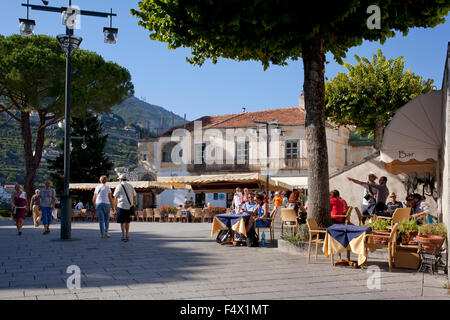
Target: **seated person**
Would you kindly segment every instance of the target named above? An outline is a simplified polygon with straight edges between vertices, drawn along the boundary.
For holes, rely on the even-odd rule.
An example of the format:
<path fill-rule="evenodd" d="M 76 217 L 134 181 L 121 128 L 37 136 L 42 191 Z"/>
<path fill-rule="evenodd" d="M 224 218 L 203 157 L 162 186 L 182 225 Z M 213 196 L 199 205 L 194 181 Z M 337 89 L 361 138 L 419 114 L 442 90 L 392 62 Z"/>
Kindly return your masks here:
<path fill-rule="evenodd" d="M 391 217 L 392 215 L 390 212 L 386 211 L 386 205 L 382 202 L 377 202 L 375 206 L 374 212 L 373 214 L 378 216 Z"/>
<path fill-rule="evenodd" d="M 387 209 L 386 211 L 392 215 L 398 207 L 399 208 L 403 208 L 403 204 L 399 201 L 396 200 L 396 196 L 395 192 L 392 192 L 390 195 L 390 200 L 387 204 Z"/>
<path fill-rule="evenodd" d="M 343 206 L 343 202 L 340 199 L 340 195 L 338 191 L 333 189 L 330 193 L 330 197 L 331 217 L 334 224 L 340 224 L 344 223 L 344 217 L 342 217 L 344 214 Z"/>
<path fill-rule="evenodd" d="M 256 222 L 256 227 L 270 227 L 271 223 L 270 219 L 269 221 L 264 218 L 270 218 L 270 211 L 269 204 L 268 202 L 264 202 L 264 198 L 266 198 L 262 195 L 259 195 L 255 197 L 257 205 L 257 206 L 254 212 L 250 218 L 247 225 L 247 232 L 249 232 L 252 228 L 253 230 L 254 222 Z"/>
<path fill-rule="evenodd" d="M 429 215 L 431 215 L 431 212 L 428 203 L 425 202 L 420 194 L 415 193 L 411 195 L 409 204 L 412 207 L 413 213 L 410 217 L 417 219 L 418 224 L 423 224 L 426 218 L 428 223 L 433 223 L 433 218 Z"/>
<path fill-rule="evenodd" d="M 205 204 L 204 209 L 210 209 L 212 207 L 211 204 L 212 203 L 207 202 L 209 203 Z"/>
<path fill-rule="evenodd" d="M 247 201 L 242 207 L 242 213 L 254 214 L 255 215 L 257 214 L 257 210 L 256 212 L 258 206 L 257 202 L 255 200 L 255 195 L 252 193 L 250 193 L 247 197 Z"/>

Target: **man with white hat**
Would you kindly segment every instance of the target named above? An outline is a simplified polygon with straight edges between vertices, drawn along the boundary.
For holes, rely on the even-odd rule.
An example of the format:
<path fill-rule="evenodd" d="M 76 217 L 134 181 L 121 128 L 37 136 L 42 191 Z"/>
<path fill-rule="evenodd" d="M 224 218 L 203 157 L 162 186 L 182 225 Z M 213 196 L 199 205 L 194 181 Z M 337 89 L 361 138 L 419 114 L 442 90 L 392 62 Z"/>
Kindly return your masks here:
<path fill-rule="evenodd" d="M 129 227 L 131 219 L 131 207 L 133 207 L 136 201 L 137 194 L 133 187 L 128 183 L 126 181 L 126 174 L 119 174 L 119 185 L 115 188 L 114 195 L 115 208 L 117 208 L 117 222 L 121 224 L 122 236 L 121 240 L 125 242 L 129 241 Z"/>
<path fill-rule="evenodd" d="M 374 184 L 375 184 L 375 179 L 376 181 L 377 177 L 374 172 L 369 172 L 368 177 L 368 182 L 365 182 L 361 181 L 348 177 L 348 180 L 355 183 L 363 186 L 364 188 L 364 193 L 363 200 L 361 208 L 361 214 L 364 215 L 368 215 L 372 214 L 375 207 L 376 201 L 375 199 L 377 191 L 370 186 Z"/>

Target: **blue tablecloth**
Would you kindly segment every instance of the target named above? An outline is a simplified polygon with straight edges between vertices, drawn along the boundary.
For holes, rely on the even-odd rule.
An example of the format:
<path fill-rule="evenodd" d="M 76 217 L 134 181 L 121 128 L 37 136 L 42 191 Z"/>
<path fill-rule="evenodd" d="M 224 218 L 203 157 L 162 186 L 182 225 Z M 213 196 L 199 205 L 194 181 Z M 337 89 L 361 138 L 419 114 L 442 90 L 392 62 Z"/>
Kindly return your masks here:
<path fill-rule="evenodd" d="M 238 222 L 243 218 L 246 221 L 244 222 L 248 222 L 249 218 L 250 218 L 250 214 L 245 213 L 243 214 L 218 214 L 214 216 L 216 217 L 229 228 L 231 228 L 234 224 Z"/>
<path fill-rule="evenodd" d="M 366 235 L 372 231 L 370 227 L 364 226 L 358 226 L 338 224 L 334 224 L 326 229 L 327 232 L 325 237 L 323 250 L 327 258 L 331 255 L 350 250 L 356 254 L 358 254 L 358 265 L 361 265 L 365 263 L 367 259 L 366 240 Z"/>
<path fill-rule="evenodd" d="M 221 230 L 228 230 L 230 229 L 246 236 L 246 226 L 251 216 L 250 214 L 245 213 L 243 214 L 216 214 L 213 220 L 211 238 L 213 234 Z"/>
<path fill-rule="evenodd" d="M 365 232 L 368 233 L 372 231 L 370 227 L 366 226 L 358 226 L 338 224 L 334 224 L 326 229 L 326 230 L 330 236 L 339 242 L 344 248 L 347 247 L 351 240 L 359 236 Z"/>

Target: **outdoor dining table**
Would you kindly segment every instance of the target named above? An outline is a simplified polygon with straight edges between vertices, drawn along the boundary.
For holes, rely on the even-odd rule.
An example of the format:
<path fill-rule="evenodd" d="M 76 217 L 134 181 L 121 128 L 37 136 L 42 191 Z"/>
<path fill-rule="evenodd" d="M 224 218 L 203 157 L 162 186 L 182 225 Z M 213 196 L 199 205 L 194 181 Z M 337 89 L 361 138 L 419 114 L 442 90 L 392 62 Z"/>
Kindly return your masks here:
<path fill-rule="evenodd" d="M 232 234 L 232 239 L 234 239 L 234 232 L 247 236 L 246 230 L 246 226 L 251 216 L 250 214 L 245 213 L 243 214 L 216 214 L 213 219 L 211 237 L 212 238 L 215 233 L 224 230 L 231 230 Z M 221 244 L 226 244 L 225 242 Z"/>
<path fill-rule="evenodd" d="M 366 238 L 366 235 L 372 232 L 371 228 L 367 226 L 359 226 L 339 224 L 334 224 L 327 228 L 323 248 L 324 253 L 327 258 L 331 255 L 331 261 L 334 266 L 334 259 L 332 255 L 346 251 L 347 253 L 347 264 L 350 265 L 350 251 L 358 255 L 358 266 L 363 265 L 367 260 L 367 241 L 374 241 L 371 237 Z"/>

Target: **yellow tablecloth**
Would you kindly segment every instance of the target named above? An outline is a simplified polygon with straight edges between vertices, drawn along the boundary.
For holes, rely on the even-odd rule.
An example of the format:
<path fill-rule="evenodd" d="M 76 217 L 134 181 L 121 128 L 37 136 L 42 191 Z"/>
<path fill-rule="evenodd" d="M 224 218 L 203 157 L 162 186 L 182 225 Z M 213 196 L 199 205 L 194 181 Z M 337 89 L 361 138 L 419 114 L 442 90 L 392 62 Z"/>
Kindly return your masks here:
<path fill-rule="evenodd" d="M 351 250 L 353 253 L 358 254 L 358 265 L 364 264 L 367 260 L 367 252 L 366 239 L 368 239 L 369 243 L 373 243 L 373 237 L 366 238 L 366 232 L 363 233 L 359 236 L 352 239 L 349 243 L 347 247 L 345 247 L 339 242 L 331 236 L 327 231 L 325 238 L 323 247 L 323 251 L 327 259 L 330 255 L 339 253 Z M 375 249 L 370 248 L 371 252 L 375 251 Z"/>

